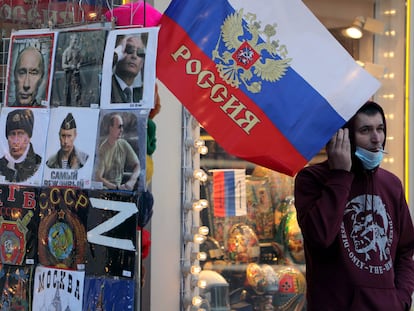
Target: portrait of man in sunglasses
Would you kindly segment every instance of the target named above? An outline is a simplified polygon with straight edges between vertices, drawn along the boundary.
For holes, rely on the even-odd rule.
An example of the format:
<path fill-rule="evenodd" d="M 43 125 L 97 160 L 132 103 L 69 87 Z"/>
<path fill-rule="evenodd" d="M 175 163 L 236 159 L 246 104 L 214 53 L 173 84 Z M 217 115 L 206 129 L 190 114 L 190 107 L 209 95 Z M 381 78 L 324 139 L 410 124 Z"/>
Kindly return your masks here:
<path fill-rule="evenodd" d="M 145 46 L 144 41 L 140 33 L 123 36 L 118 36 L 114 55 L 114 62 L 111 92 L 111 103 L 137 103 L 143 98 L 143 87 L 142 70 L 144 66 L 145 54 Z"/>
<path fill-rule="evenodd" d="M 136 189 L 138 180 L 141 172 L 141 163 L 136 150 L 138 146 L 133 147 L 131 143 L 137 140 L 130 136 L 132 132 L 136 136 L 137 130 L 138 122 L 134 113 L 115 111 L 109 113 L 101 114 L 100 129 L 100 141 L 97 145 L 97 158 L 95 166 L 95 181 L 101 182 L 104 189 L 121 190 L 132 190 Z"/>

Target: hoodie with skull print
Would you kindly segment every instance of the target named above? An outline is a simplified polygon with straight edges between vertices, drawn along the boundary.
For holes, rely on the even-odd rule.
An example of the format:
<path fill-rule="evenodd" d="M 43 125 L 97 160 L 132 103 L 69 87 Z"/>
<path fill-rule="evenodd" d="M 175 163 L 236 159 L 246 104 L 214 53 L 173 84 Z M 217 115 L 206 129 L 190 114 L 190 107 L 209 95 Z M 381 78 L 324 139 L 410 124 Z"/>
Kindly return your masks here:
<path fill-rule="evenodd" d="M 354 310 L 358 311 L 371 310 L 381 311 L 398 310 L 407 310 L 411 304 L 411 295 L 414 289 L 414 231 L 412 221 L 401 182 L 395 175 L 381 168 L 370 171 L 349 172 L 340 170 L 330 170 L 327 161 L 304 168 L 295 178 L 295 202 L 298 220 L 304 240 L 306 261 L 307 295 L 307 311 L 342 310 Z"/>

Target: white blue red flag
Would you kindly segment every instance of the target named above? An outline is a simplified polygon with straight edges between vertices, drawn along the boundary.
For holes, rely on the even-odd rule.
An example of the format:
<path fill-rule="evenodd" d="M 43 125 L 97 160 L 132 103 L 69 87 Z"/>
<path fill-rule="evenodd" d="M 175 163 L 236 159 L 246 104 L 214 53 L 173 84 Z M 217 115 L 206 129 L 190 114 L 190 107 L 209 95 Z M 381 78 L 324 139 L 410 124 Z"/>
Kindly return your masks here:
<path fill-rule="evenodd" d="M 213 200 L 214 214 L 216 217 L 237 216 L 242 216 L 247 214 L 246 195 L 246 178 L 244 169 L 226 169 L 222 170 L 212 170 L 213 176 Z"/>
<path fill-rule="evenodd" d="M 216 0 L 212 1 L 198 0 L 173 0 L 161 18 L 157 61 L 157 76 L 181 102 L 215 140 L 229 153 L 240 158 L 292 176 L 320 151 L 330 138 L 380 86 L 379 82 L 361 68 L 300 0 Z"/>

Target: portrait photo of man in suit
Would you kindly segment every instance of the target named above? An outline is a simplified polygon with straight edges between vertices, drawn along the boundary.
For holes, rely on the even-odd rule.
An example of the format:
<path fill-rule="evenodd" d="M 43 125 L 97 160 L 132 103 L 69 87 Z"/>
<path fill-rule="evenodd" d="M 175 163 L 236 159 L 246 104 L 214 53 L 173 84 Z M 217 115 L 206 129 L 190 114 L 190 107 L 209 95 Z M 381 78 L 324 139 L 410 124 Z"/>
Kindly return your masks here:
<path fill-rule="evenodd" d="M 111 98 L 111 103 L 139 103 L 143 97 L 143 84 L 142 71 L 144 64 L 146 49 L 141 33 L 137 33 L 135 34 L 131 34 L 118 36 L 114 54 L 114 72 L 112 77 Z"/>

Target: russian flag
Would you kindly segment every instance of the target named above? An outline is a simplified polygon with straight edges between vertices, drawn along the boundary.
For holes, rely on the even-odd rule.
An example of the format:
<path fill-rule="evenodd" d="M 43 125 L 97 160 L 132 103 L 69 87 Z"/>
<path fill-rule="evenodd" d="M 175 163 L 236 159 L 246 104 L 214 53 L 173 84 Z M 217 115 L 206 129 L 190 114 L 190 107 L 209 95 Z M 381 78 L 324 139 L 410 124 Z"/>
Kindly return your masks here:
<path fill-rule="evenodd" d="M 242 216 L 247 214 L 246 195 L 246 178 L 244 169 L 226 169 L 222 170 L 210 170 L 213 174 L 213 198 L 214 216 L 218 217 L 235 216 Z"/>
<path fill-rule="evenodd" d="M 361 68 L 300 0 L 216 0 L 212 1 L 198 0 L 173 0 L 161 18 L 157 62 L 157 76 L 181 102 L 215 140 L 230 154 L 257 164 L 292 176 L 320 151 L 331 137 L 380 86 L 379 82 Z"/>

